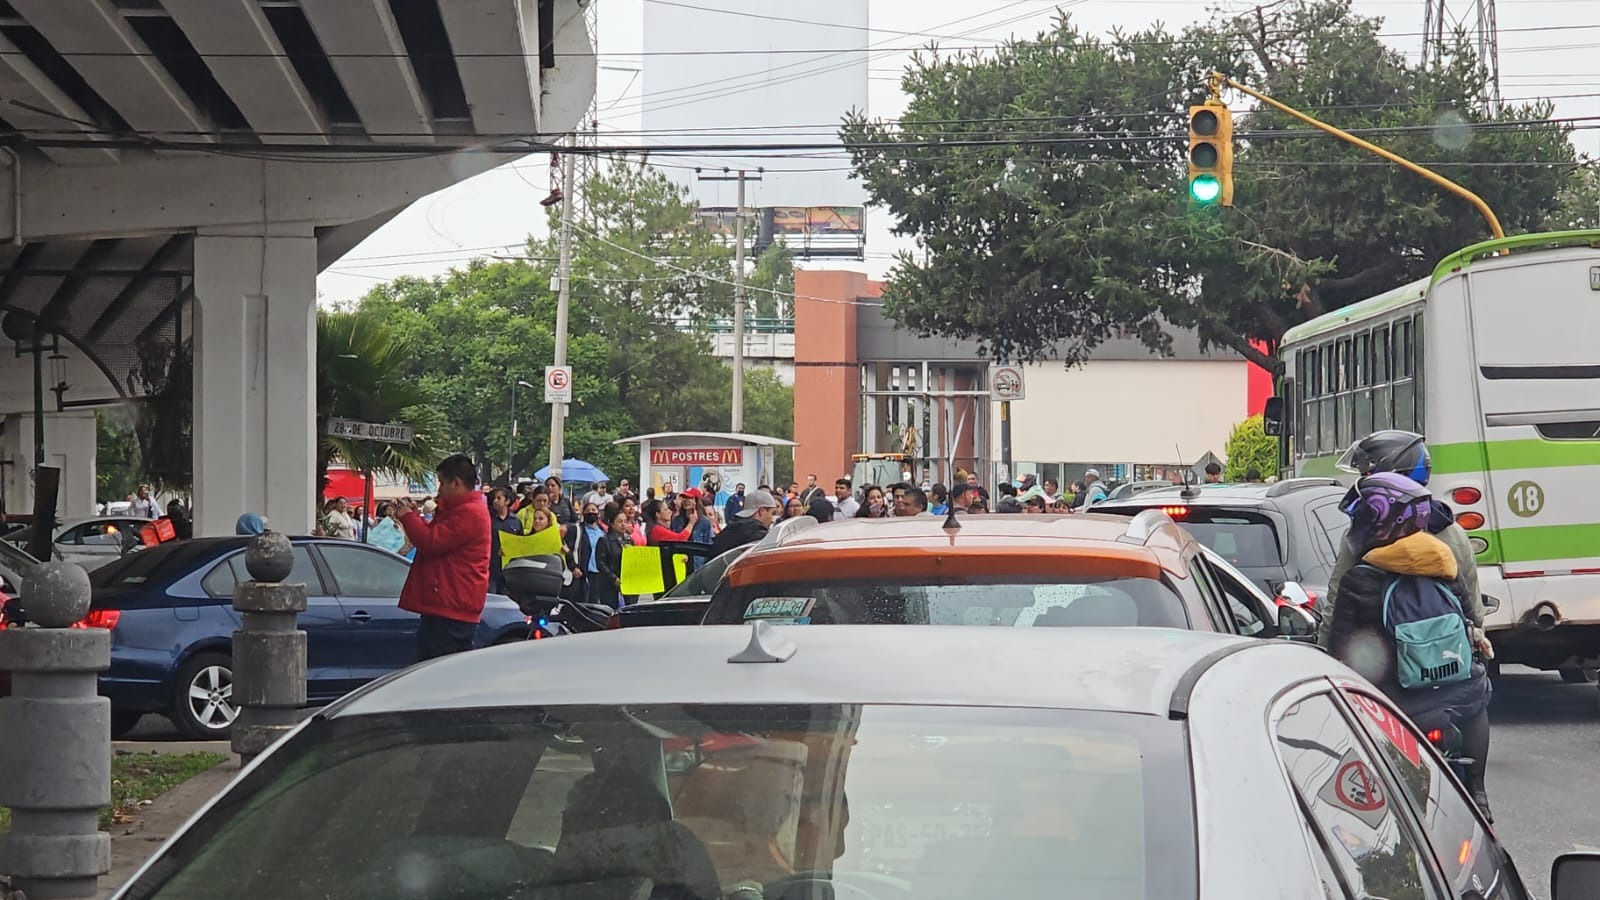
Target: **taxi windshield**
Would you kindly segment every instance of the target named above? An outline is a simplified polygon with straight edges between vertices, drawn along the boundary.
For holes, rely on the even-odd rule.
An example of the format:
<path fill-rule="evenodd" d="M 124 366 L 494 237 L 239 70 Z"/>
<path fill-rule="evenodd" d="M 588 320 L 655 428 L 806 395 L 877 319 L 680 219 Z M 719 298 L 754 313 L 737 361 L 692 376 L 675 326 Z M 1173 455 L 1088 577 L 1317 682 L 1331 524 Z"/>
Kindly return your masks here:
<path fill-rule="evenodd" d="M 1139 577 L 1107 577 L 1043 579 L 1037 575 L 1021 576 L 976 576 L 827 580 L 733 586 L 725 584 L 721 590 L 731 592 L 715 601 L 705 624 L 737 624 L 763 618 L 781 624 L 906 624 L 1029 627 L 1111 626 L 1191 627 L 1178 591 L 1164 581 Z"/>
<path fill-rule="evenodd" d="M 1089 711 L 845 704 L 716 706 L 663 704 L 410 712 L 313 721 L 300 736 L 250 772 L 131 886 L 131 898 L 326 898 L 704 898 L 862 897 L 875 900 L 1092 897 L 1104 900 L 1181 900 L 1196 897 L 1195 838 L 1182 724 L 1151 716 Z"/>

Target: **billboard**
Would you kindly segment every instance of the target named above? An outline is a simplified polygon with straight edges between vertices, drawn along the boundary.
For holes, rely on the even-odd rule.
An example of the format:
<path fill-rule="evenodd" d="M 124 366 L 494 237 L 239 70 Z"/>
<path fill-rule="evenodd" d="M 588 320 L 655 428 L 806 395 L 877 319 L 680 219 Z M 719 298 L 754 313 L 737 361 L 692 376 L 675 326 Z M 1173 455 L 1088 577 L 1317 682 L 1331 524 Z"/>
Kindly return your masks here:
<path fill-rule="evenodd" d="M 762 209 L 747 209 L 745 214 L 747 233 L 752 236 L 779 237 L 842 235 L 861 235 L 864 230 L 864 211 L 863 207 L 817 206 L 813 207 L 770 207 Z M 716 233 L 730 236 L 735 233 L 736 211 L 731 207 L 701 207 L 697 214 L 701 226 Z"/>

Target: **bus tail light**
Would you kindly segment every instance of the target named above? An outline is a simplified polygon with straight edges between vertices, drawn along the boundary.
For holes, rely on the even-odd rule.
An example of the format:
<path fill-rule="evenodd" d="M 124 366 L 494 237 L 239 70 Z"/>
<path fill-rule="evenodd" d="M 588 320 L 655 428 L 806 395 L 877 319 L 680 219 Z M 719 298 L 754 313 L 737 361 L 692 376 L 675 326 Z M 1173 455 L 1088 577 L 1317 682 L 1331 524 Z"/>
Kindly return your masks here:
<path fill-rule="evenodd" d="M 1459 505 L 1471 505 L 1476 504 L 1482 500 L 1482 494 L 1479 489 L 1472 487 L 1460 487 L 1451 492 L 1451 498 L 1453 502 Z"/>
<path fill-rule="evenodd" d="M 1485 519 L 1483 515 L 1475 512 L 1466 512 L 1458 515 L 1456 521 L 1462 528 L 1468 531 L 1472 531 L 1482 528 L 1485 523 Z"/>

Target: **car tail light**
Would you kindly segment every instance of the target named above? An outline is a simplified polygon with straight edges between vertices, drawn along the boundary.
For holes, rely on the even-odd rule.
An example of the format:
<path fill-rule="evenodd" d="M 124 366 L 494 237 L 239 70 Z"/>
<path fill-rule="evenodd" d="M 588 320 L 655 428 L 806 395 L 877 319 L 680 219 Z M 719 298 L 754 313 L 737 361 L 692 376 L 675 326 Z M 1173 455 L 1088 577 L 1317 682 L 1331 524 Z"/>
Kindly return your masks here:
<path fill-rule="evenodd" d="M 1174 520 L 1185 519 L 1188 517 L 1190 511 L 1187 506 L 1164 506 L 1160 508 L 1163 513 Z"/>
<path fill-rule="evenodd" d="M 1465 512 L 1458 515 L 1456 521 L 1464 529 L 1470 531 L 1479 529 L 1483 527 L 1485 523 L 1485 519 L 1483 515 L 1475 512 Z"/>
<path fill-rule="evenodd" d="M 83 619 L 70 627 L 77 628 L 103 628 L 109 630 L 115 628 L 120 619 L 120 610 L 112 609 L 92 609 Z"/>
<path fill-rule="evenodd" d="M 623 628 L 619 613 L 613 613 L 608 619 L 606 625 L 606 630 L 615 630 Z"/>
<path fill-rule="evenodd" d="M 1444 737 L 1442 730 L 1435 728 L 1427 732 L 1426 736 L 1429 741 L 1435 745 L 1442 744 Z"/>
<path fill-rule="evenodd" d="M 1459 505 L 1470 505 L 1478 503 L 1482 499 L 1482 495 L 1479 489 L 1471 487 L 1461 487 L 1455 489 L 1451 494 L 1452 501 Z"/>

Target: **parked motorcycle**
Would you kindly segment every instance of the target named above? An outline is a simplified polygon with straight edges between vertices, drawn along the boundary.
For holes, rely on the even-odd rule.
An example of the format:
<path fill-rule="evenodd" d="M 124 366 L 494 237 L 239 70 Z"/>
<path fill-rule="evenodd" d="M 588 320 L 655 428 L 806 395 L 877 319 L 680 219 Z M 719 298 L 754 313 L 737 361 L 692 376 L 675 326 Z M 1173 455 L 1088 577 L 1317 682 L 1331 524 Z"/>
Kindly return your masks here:
<path fill-rule="evenodd" d="M 608 619 L 616 611 L 607 605 L 576 602 L 562 598 L 561 594 L 570 576 L 562 557 L 557 555 L 519 557 L 508 562 L 501 571 L 505 592 L 533 622 L 532 638 L 537 639 L 606 630 Z"/>

